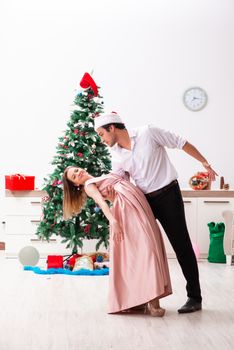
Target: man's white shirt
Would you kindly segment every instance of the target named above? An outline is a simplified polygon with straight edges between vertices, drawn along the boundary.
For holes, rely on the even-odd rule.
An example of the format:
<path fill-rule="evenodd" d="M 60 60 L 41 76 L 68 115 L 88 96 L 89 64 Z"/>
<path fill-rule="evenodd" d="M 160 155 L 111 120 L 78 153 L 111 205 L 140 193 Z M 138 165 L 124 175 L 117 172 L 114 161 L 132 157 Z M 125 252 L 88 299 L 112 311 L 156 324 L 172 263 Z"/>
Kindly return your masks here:
<path fill-rule="evenodd" d="M 128 172 L 135 185 L 141 189 L 143 193 L 149 193 L 159 189 L 167 185 L 177 178 L 177 173 L 167 154 L 165 147 L 182 149 L 186 142 L 187 141 L 180 136 L 168 131 L 156 127 L 152 125 L 148 125 L 128 131 L 131 141 L 131 150 L 124 149 L 117 145 L 117 144 L 110 148 L 112 160 L 112 172 L 122 176 L 127 172 Z"/>

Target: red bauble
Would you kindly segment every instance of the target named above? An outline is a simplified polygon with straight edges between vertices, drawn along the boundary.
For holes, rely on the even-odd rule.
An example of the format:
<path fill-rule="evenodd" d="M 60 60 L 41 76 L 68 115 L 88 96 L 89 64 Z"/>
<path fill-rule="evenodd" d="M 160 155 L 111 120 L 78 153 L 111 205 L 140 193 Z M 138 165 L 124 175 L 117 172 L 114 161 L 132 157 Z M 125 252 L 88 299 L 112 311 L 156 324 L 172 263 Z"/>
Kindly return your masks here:
<path fill-rule="evenodd" d="M 86 234 L 88 234 L 89 233 L 91 228 L 91 224 L 87 224 L 84 228 L 85 235 Z"/>

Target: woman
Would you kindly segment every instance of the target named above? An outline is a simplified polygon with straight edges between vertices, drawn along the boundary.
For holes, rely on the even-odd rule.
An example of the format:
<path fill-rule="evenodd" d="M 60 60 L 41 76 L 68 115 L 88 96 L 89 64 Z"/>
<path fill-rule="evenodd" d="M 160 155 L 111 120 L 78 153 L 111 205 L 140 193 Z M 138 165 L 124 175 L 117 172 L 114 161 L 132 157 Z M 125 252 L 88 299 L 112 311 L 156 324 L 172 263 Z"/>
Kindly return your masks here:
<path fill-rule="evenodd" d="M 65 169 L 63 177 L 64 191 L 64 199 L 63 204 L 64 218 L 67 219 L 74 215 L 79 214 L 86 201 L 88 195 L 98 204 L 109 221 L 110 225 L 110 265 L 109 290 L 108 313 L 115 313 L 128 310 L 147 303 L 147 310 L 151 315 L 160 317 L 164 315 L 166 309 L 160 308 L 159 299 L 172 293 L 171 285 L 166 255 L 163 240 L 158 226 L 151 211 L 151 209 L 143 193 L 135 186 L 117 175 L 110 174 L 99 177 L 93 177 L 83 169 L 78 167 L 70 166 Z M 107 187 L 111 185 L 115 191 L 115 196 L 111 210 L 102 195 Z"/>

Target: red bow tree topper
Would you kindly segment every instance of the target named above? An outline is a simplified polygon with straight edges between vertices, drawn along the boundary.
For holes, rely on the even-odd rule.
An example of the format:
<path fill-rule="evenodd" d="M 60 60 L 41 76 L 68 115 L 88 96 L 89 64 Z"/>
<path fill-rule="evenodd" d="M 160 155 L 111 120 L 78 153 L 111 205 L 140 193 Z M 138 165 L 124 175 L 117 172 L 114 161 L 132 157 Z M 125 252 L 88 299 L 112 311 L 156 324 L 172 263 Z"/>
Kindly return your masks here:
<path fill-rule="evenodd" d="M 94 96 L 97 96 L 98 94 L 98 88 L 95 82 L 89 73 L 86 72 L 80 82 L 80 86 L 85 89 L 90 88 L 91 88 L 94 94 Z"/>

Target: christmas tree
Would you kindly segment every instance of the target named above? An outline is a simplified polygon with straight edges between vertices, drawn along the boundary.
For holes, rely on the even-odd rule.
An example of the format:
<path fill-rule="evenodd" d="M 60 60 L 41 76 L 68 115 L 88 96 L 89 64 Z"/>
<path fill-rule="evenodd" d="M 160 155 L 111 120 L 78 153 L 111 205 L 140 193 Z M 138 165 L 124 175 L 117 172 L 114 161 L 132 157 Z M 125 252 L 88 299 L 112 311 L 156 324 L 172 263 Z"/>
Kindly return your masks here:
<path fill-rule="evenodd" d="M 107 247 L 108 246 L 109 232 L 108 222 L 100 209 L 91 198 L 88 199 L 86 205 L 80 214 L 66 221 L 63 218 L 62 204 L 63 200 L 62 175 L 66 167 L 71 165 L 80 167 L 86 169 L 92 176 L 99 176 L 109 172 L 111 163 L 108 151 L 101 141 L 94 129 L 94 118 L 103 112 L 103 105 L 102 98 L 99 94 L 97 85 L 89 74 L 85 73 L 80 83 L 83 90 L 76 95 L 74 103 L 74 109 L 67 124 L 67 129 L 59 140 L 57 148 L 57 153 L 54 157 L 52 163 L 55 167 L 53 172 L 44 179 L 45 183 L 43 189 L 48 193 L 42 200 L 43 215 L 37 230 L 37 234 L 40 238 L 48 240 L 54 234 L 63 237 L 62 242 L 66 243 L 66 247 L 70 249 L 72 254 L 77 252 L 77 248 L 83 245 L 82 241 L 84 238 L 89 239 L 99 239 L 96 247 L 97 251 L 102 243 Z"/>

